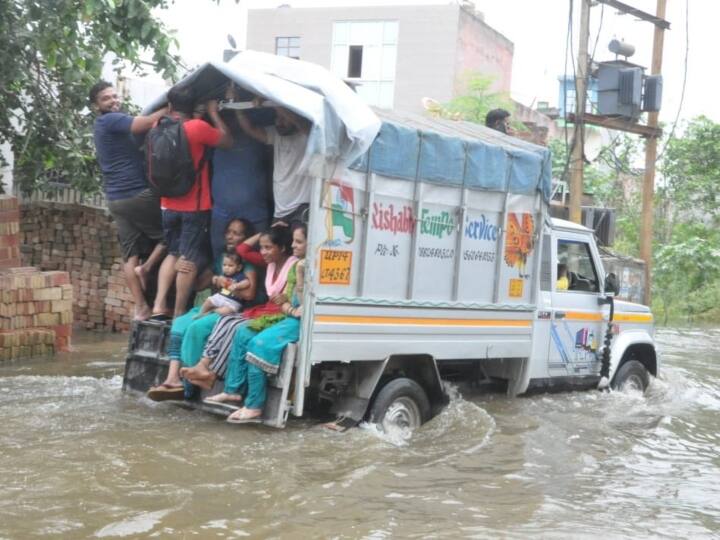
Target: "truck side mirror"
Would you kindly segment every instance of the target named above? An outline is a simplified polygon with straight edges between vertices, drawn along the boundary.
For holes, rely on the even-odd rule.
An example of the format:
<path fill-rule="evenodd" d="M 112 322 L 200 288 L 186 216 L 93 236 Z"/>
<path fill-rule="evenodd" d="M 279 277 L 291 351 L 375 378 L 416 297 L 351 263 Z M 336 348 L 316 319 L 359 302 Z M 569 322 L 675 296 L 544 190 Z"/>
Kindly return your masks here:
<path fill-rule="evenodd" d="M 619 294 L 619 285 L 617 277 L 614 273 L 608 273 L 605 280 L 604 289 L 605 293 L 611 293 L 616 296 Z"/>

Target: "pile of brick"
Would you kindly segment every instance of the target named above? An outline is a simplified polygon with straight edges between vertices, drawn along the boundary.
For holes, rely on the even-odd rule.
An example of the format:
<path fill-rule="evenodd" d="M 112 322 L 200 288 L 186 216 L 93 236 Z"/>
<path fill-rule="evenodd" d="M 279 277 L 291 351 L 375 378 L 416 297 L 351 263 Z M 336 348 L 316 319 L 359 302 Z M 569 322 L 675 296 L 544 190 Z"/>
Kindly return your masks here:
<path fill-rule="evenodd" d="M 16 359 L 26 357 L 50 354 L 56 351 L 68 351 L 71 344 L 73 314 L 72 309 L 73 290 L 67 272 L 41 272 L 31 266 L 0 271 L 0 331 L 0 360 Z"/>
<path fill-rule="evenodd" d="M 0 360 L 5 360 L 50 354 L 58 350 L 69 350 L 72 331 L 73 290 L 68 273 L 59 271 L 43 272 L 33 267 L 19 267 L 19 213 L 17 199 L 0 194 Z"/>
<path fill-rule="evenodd" d="M 44 270 L 62 270 L 68 272 L 74 289 L 74 318 L 76 325 L 92 330 L 129 331 L 133 307 L 132 297 L 124 282 L 121 268 L 122 261 L 116 236 L 116 227 L 108 211 L 74 204 L 32 202 L 21 205 L 21 256 L 24 264 L 39 267 Z"/>

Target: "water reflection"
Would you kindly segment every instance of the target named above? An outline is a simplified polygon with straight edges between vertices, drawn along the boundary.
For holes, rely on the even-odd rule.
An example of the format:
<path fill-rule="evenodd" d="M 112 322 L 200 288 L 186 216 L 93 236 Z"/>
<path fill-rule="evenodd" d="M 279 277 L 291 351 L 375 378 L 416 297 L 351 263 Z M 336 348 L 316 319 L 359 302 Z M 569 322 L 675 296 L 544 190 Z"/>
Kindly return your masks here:
<path fill-rule="evenodd" d="M 254 426 L 231 426 L 204 414 L 124 395 L 120 392 L 125 338 L 85 337 L 77 353 L 50 360 L 0 366 L 0 472 L 5 487 L 0 494 L 0 537 L 106 538 L 187 536 L 236 538 L 248 536 L 364 538 L 419 537 L 441 538 L 503 536 L 517 539 L 535 533 L 546 537 L 637 536 L 710 537 L 719 530 L 720 462 L 718 455 L 720 392 L 720 331 L 668 330 L 659 333 L 664 363 L 662 379 L 654 382 L 648 393 L 570 393 L 509 400 L 503 396 L 455 395 L 448 408 L 405 442 L 385 437 L 370 425 L 341 434 L 320 429 L 309 420 L 296 421 L 283 431 Z"/>

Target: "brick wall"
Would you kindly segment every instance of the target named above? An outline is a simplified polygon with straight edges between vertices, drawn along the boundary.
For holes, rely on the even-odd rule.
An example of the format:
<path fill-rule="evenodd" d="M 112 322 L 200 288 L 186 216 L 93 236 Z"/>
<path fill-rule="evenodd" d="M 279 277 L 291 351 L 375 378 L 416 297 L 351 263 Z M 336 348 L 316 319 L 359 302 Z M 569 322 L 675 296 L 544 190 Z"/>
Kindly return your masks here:
<path fill-rule="evenodd" d="M 12 268 L 20 266 L 20 257 L 18 241 L 19 225 L 19 212 L 17 199 L 6 195 L 0 195 L 0 269 Z"/>
<path fill-rule="evenodd" d="M 41 202 L 30 202 L 21 204 L 20 253 L 23 264 L 38 267 L 43 270 L 61 270 L 69 273 L 75 299 L 73 309 L 75 325 L 92 330 L 125 331 L 129 329 L 133 305 L 131 293 L 126 287 L 122 273 L 122 261 L 117 241 L 115 225 L 108 211 L 79 205 Z"/>

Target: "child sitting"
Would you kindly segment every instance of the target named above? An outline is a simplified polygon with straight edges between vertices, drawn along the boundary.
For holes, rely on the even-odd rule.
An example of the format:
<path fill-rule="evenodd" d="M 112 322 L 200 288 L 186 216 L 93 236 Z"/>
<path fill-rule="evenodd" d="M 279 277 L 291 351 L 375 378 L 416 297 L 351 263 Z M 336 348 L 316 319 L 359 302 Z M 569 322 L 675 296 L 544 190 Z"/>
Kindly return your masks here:
<path fill-rule="evenodd" d="M 223 276 L 213 276 L 212 280 L 212 284 L 218 291 L 205 300 L 199 314 L 194 317 L 196 320 L 213 311 L 221 315 L 226 315 L 238 312 L 242 307 L 240 299 L 236 298 L 233 294 L 236 291 L 245 289 L 251 286 L 250 281 L 242 271 L 243 267 L 242 259 L 235 251 L 229 251 L 224 254 L 222 268 L 223 272 Z"/>

